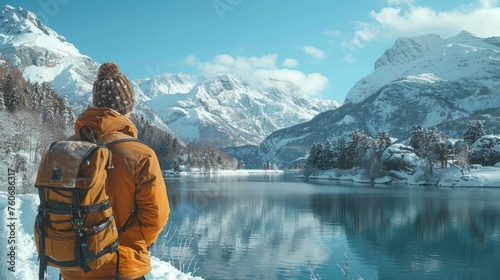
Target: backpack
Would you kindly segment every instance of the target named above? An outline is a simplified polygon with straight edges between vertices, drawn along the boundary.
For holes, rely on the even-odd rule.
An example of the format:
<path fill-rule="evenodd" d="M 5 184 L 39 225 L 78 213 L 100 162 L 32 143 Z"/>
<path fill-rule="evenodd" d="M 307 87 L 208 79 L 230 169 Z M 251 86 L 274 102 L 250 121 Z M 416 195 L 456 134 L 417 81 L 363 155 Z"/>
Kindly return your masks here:
<path fill-rule="evenodd" d="M 134 215 L 136 208 L 135 203 L 131 214 L 125 223 L 121 228 L 117 228 L 108 194 L 107 169 L 113 169 L 112 156 L 108 146 L 120 142 L 137 140 L 133 138 L 121 139 L 105 146 L 96 144 L 95 137 L 93 142 L 81 141 L 58 141 L 53 143 L 43 157 L 40 164 L 35 184 L 39 194 L 40 203 L 35 221 L 35 242 L 40 262 L 39 279 L 45 279 L 47 266 L 57 267 L 61 270 L 82 270 L 86 272 L 97 269 L 112 259 L 117 254 L 116 278 L 119 278 L 118 267 L 119 263 L 118 246 L 118 233 L 123 231 Z"/>

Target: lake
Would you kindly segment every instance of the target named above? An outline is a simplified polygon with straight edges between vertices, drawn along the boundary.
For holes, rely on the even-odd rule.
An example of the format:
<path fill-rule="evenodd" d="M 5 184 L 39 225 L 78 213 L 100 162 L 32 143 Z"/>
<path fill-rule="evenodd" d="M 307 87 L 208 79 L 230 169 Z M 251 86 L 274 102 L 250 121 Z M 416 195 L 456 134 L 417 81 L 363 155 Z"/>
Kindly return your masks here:
<path fill-rule="evenodd" d="M 168 226 L 155 245 L 152 253 L 189 271 L 197 268 L 195 275 L 208 279 L 310 279 L 311 270 L 322 279 L 346 279 L 338 265 L 343 266 L 348 262 L 348 279 L 500 279 L 500 189 L 441 188 L 416 186 L 374 186 L 334 181 L 305 182 L 289 174 L 279 175 L 266 175 L 170 178 L 166 180 L 171 210 Z"/>

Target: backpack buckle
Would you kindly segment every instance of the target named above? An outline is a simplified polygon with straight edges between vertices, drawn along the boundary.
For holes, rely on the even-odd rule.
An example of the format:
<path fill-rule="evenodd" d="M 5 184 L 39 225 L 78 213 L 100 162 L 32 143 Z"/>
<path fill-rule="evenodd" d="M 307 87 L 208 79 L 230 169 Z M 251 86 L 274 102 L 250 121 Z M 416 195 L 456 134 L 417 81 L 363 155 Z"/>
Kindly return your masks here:
<path fill-rule="evenodd" d="M 72 210 L 71 208 L 71 223 L 73 228 L 76 232 L 81 233 L 82 231 L 83 224 L 82 220 L 81 209 L 77 208 L 73 208 Z"/>

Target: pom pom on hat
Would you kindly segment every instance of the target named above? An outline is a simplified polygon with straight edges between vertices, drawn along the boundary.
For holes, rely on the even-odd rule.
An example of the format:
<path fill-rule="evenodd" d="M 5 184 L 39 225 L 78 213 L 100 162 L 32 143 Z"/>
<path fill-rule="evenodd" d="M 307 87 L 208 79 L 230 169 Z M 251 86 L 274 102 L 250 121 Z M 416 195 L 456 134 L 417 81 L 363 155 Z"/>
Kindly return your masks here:
<path fill-rule="evenodd" d="M 106 62 L 100 66 L 97 77 L 97 80 L 110 79 L 112 79 L 116 77 L 120 74 L 119 69 L 119 67 L 113 62 Z"/>
<path fill-rule="evenodd" d="M 94 106 L 108 108 L 112 109 L 124 115 L 132 111 L 135 101 L 133 89 L 127 77 L 119 72 L 119 68 L 114 62 L 106 62 L 100 66 L 96 80 L 93 85 L 93 100 Z"/>

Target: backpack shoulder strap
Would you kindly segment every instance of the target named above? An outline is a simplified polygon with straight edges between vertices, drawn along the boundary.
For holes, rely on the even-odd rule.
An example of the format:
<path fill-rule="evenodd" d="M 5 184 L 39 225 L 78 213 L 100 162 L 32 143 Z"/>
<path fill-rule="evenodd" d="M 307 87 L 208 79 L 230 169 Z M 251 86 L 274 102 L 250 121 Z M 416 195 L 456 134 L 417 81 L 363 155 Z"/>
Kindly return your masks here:
<path fill-rule="evenodd" d="M 139 142 L 144 144 L 145 143 L 140 140 L 136 138 L 131 137 L 129 138 L 124 138 L 113 141 L 106 144 L 104 145 L 108 147 L 109 147 L 116 144 L 130 141 L 134 141 Z"/>
<path fill-rule="evenodd" d="M 125 231 L 127 226 L 129 225 L 133 218 L 137 213 L 138 207 L 136 201 L 134 200 L 133 208 L 132 209 L 131 213 L 125 222 L 118 230 L 119 234 L 120 233 Z M 109 148 L 110 146 L 121 143 L 130 141 L 134 141 L 139 142 L 144 144 L 142 141 L 136 138 L 131 137 L 125 138 L 124 138 L 113 141 L 106 144 L 104 145 Z"/>
<path fill-rule="evenodd" d="M 118 233 L 125 232 L 126 228 L 130 223 L 133 217 L 136 215 L 138 206 L 137 205 L 134 200 L 134 204 L 131 213 L 123 225 L 118 229 Z"/>

